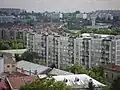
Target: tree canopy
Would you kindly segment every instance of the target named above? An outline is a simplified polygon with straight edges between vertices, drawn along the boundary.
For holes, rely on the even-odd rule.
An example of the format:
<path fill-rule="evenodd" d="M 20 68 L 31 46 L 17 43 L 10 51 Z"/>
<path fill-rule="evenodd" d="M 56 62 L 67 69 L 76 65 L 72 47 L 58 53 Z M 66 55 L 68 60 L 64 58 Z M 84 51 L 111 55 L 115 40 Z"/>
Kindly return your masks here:
<path fill-rule="evenodd" d="M 77 63 L 67 68 L 67 71 L 71 71 L 72 73 L 79 74 L 86 74 L 99 81 L 103 83 L 104 83 L 105 76 L 104 78 L 104 72 L 102 67 L 99 67 L 88 69 L 79 64 L 78 65 Z"/>
<path fill-rule="evenodd" d="M 112 84 L 110 88 L 110 90 L 120 90 L 120 77 L 119 77 L 115 79 Z"/>
<path fill-rule="evenodd" d="M 22 49 L 26 48 L 26 44 L 24 40 L 0 40 L 0 50 L 4 50 L 13 49 Z"/>
<path fill-rule="evenodd" d="M 24 60 L 35 63 L 38 63 L 34 61 L 36 60 L 35 59 L 39 58 L 38 57 L 38 53 L 34 52 L 31 52 L 27 51 L 25 52 L 21 55 L 21 59 Z"/>
<path fill-rule="evenodd" d="M 38 79 L 33 82 L 27 85 L 20 88 L 20 90 L 72 90 L 71 87 L 67 86 L 65 83 L 56 81 L 53 79 Z"/>

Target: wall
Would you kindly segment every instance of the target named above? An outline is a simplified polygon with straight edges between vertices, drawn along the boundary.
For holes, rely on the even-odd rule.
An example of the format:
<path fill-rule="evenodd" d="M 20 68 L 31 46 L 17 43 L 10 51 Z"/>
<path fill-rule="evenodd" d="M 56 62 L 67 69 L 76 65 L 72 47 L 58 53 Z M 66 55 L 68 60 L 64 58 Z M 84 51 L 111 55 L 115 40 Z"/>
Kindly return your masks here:
<path fill-rule="evenodd" d="M 8 72 L 11 73 L 16 71 L 16 64 L 5 64 L 4 67 L 4 72 Z"/>

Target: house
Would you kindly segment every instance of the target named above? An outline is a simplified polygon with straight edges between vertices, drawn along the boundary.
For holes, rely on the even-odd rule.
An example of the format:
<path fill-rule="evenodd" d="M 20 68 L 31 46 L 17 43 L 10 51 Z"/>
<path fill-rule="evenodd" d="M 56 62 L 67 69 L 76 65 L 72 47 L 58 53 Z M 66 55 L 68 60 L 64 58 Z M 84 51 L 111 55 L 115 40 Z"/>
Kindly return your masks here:
<path fill-rule="evenodd" d="M 43 74 L 51 70 L 51 68 L 50 67 L 42 66 L 43 65 L 36 64 L 22 60 L 22 61 L 17 62 L 17 72 L 19 72 L 29 75 L 36 75 Z"/>
<path fill-rule="evenodd" d="M 119 76 L 120 76 L 120 66 L 118 65 L 106 65 L 108 66 L 104 66 L 104 70 L 106 81 L 106 82 L 110 83 L 114 80 Z"/>
<path fill-rule="evenodd" d="M 4 61 L 4 72 L 13 73 L 11 72 L 16 72 L 16 62 L 14 57 L 10 54 L 5 54 L 7 55 L 3 55 Z"/>
<path fill-rule="evenodd" d="M 63 75 L 55 76 L 51 77 L 53 78 L 57 81 L 61 81 L 65 82 L 68 86 L 72 86 L 73 88 L 73 90 L 88 90 L 89 86 L 89 83 L 92 82 L 93 87 L 94 85 L 95 90 L 101 90 L 101 87 L 107 86 L 97 81 L 89 76 L 85 74 L 76 74 L 74 75 Z"/>
<path fill-rule="evenodd" d="M 1 53 L 0 60 L 0 74 L 6 72 L 4 73 L 9 73 L 16 72 L 16 62 L 14 57 L 11 56 L 13 55 L 6 53 L 2 54 Z"/>
<path fill-rule="evenodd" d="M 26 86 L 24 85 L 29 84 L 36 79 L 36 77 L 30 76 L 19 76 L 21 77 L 17 76 L 10 76 L 6 77 L 6 79 L 11 89 L 12 90 L 19 90 L 21 86 Z"/>

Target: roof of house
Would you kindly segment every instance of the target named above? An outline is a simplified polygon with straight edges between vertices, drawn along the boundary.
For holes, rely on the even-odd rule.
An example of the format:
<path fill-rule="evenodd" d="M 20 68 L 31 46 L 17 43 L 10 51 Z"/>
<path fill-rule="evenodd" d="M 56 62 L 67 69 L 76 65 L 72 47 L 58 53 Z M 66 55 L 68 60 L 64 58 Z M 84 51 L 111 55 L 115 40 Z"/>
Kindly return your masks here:
<path fill-rule="evenodd" d="M 47 74 L 54 75 L 73 75 L 73 73 L 72 73 L 58 69 L 54 68 Z"/>
<path fill-rule="evenodd" d="M 30 71 L 31 69 L 31 73 L 34 73 L 36 69 L 38 74 L 39 74 L 44 72 L 49 69 L 51 68 L 37 64 L 29 62 L 23 60 L 18 62 L 17 63 L 17 68 L 21 69 L 22 68 L 26 71 Z"/>
<path fill-rule="evenodd" d="M 113 71 L 117 71 L 120 72 L 120 65 L 108 65 L 103 68 L 108 69 Z"/>
<path fill-rule="evenodd" d="M 56 81 L 65 81 L 67 85 L 70 85 L 70 86 L 78 86 L 79 88 L 88 88 L 88 84 L 90 79 L 92 79 L 92 81 L 95 86 L 95 87 L 106 86 L 103 84 L 95 80 L 96 80 L 85 74 L 75 74 L 75 75 L 59 75 L 59 76 L 53 76 L 53 77 Z M 65 80 L 67 80 L 67 82 Z M 78 79 L 76 80 L 76 79 Z M 79 80 L 77 81 L 77 80 Z"/>
<path fill-rule="evenodd" d="M 114 65 L 113 67 L 112 65 L 112 70 L 119 71 L 120 71 L 120 66 L 116 65 Z"/>
<path fill-rule="evenodd" d="M 4 80 L 1 80 L 0 83 L 0 90 L 4 90 L 2 89 L 8 90 L 7 84 L 6 84 Z"/>
<path fill-rule="evenodd" d="M 35 77 L 29 76 L 21 76 L 23 77 L 15 76 L 11 76 L 6 78 L 8 83 L 12 90 L 15 89 L 20 89 L 20 87 L 30 83 L 35 79 Z"/>

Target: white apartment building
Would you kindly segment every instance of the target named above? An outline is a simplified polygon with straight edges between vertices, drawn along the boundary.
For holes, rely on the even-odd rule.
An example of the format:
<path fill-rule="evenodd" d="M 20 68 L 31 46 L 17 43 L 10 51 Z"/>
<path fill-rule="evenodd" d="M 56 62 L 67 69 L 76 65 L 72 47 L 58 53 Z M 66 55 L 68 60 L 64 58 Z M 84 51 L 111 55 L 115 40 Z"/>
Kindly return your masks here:
<path fill-rule="evenodd" d="M 44 63 L 45 65 L 50 66 L 54 63 L 57 68 L 66 68 L 66 67 L 76 63 L 79 63 L 83 65 L 88 68 L 89 68 L 102 64 L 110 64 L 108 63 L 116 64 L 120 64 L 120 41 L 119 36 L 97 35 L 95 35 L 87 37 L 68 37 L 56 35 L 39 34 L 33 33 L 29 33 L 27 36 L 27 46 L 28 50 L 39 53 L 40 58 L 40 62 Z"/>

